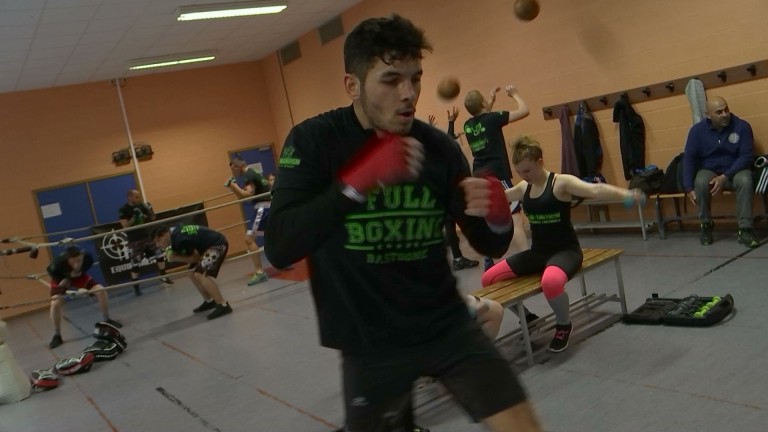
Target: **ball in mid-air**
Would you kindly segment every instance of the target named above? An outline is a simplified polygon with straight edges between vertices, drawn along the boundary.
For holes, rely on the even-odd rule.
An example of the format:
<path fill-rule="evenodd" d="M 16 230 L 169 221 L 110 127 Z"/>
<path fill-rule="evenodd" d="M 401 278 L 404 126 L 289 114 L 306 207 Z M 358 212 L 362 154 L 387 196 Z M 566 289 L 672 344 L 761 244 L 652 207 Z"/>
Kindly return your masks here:
<path fill-rule="evenodd" d="M 540 7 L 537 0 L 516 0 L 514 6 L 514 11 L 516 16 L 520 19 L 524 21 L 531 21 L 537 17 L 540 11 Z"/>
<path fill-rule="evenodd" d="M 444 77 L 439 83 L 437 89 L 438 96 L 442 99 L 447 101 L 455 99 L 459 95 L 460 91 L 460 85 L 458 80 L 454 77 Z"/>

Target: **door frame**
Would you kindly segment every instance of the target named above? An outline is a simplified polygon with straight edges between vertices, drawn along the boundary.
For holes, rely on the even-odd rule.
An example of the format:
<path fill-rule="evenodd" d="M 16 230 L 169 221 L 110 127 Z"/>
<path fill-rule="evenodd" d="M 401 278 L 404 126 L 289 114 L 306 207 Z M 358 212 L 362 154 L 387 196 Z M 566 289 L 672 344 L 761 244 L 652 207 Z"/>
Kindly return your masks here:
<path fill-rule="evenodd" d="M 279 158 L 276 153 L 274 143 L 266 143 L 260 144 L 253 146 L 246 147 L 228 151 L 228 161 L 232 160 L 233 155 L 241 152 L 253 150 L 259 150 L 265 148 L 270 148 L 272 152 L 273 158 L 276 165 L 277 165 Z"/>
<path fill-rule="evenodd" d="M 136 174 L 134 170 L 118 173 L 93 177 L 82 180 L 69 182 L 61 184 L 32 190 L 33 199 L 38 217 L 38 222 L 45 240 L 50 242 L 45 226 L 40 203 L 38 199 L 38 194 L 41 192 L 45 192 L 66 187 L 75 186 L 82 184 L 85 184 L 85 186 L 89 201 L 94 221 L 98 224 L 99 222 L 96 217 L 94 209 L 93 198 L 91 194 L 89 183 L 93 181 L 103 180 L 109 178 L 122 176 L 130 174 L 136 179 Z M 50 256 L 50 248 L 46 248 Z"/>

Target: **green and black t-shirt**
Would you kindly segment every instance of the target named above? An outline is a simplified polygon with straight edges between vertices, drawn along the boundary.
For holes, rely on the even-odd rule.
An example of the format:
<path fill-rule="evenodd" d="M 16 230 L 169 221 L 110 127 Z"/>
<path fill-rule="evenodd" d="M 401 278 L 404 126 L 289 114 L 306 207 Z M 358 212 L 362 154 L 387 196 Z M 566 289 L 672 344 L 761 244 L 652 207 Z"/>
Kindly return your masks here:
<path fill-rule="evenodd" d="M 473 173 L 476 175 L 486 170 L 501 180 L 512 180 L 512 173 L 502 128 L 509 123 L 509 111 L 495 111 L 478 115 L 467 120 L 464 125 L 464 131 L 473 156 Z"/>
<path fill-rule="evenodd" d="M 142 225 L 150 221 L 154 218 L 154 214 L 148 204 L 141 203 L 135 206 L 127 203 L 118 210 L 120 220 L 134 220 L 134 224 L 132 226 Z M 136 229 L 125 232 L 130 242 L 142 241 L 147 239 L 150 237 L 150 233 L 145 229 Z"/>
<path fill-rule="evenodd" d="M 319 321 L 321 341 L 324 346 L 349 351 L 363 351 L 377 348 L 415 345 L 436 337 L 447 329 L 466 324 L 470 319 L 447 260 L 443 229 L 446 215 L 453 217 L 476 248 L 498 256 L 508 247 L 512 234 L 498 235 L 492 233 L 483 219 L 466 216 L 464 198 L 458 183 L 470 175 L 467 162 L 457 144 L 444 133 L 419 121 L 414 122 L 410 135 L 423 143 L 426 155 L 422 173 L 417 180 L 377 189 L 368 194 L 364 203 L 358 203 L 344 196 L 337 178 L 342 168 L 374 135 L 373 130 L 364 130 L 350 106 L 317 116 L 294 127 L 286 140 L 279 162 L 280 173 L 274 188 L 271 218 L 266 237 L 266 253 L 271 262 L 280 267 L 307 257 L 313 294 Z"/>
<path fill-rule="evenodd" d="M 268 183 L 266 179 L 260 174 L 250 168 L 244 173 L 244 181 L 245 185 L 249 184 L 253 186 L 254 190 L 254 195 L 258 195 L 266 192 L 270 192 L 270 188 Z M 271 197 L 269 196 L 259 198 L 255 198 L 253 201 L 254 203 L 270 201 Z"/>
<path fill-rule="evenodd" d="M 208 249 L 214 246 L 227 245 L 228 243 L 225 236 L 218 232 L 204 226 L 194 225 L 178 225 L 172 229 L 171 238 L 171 249 L 176 253 L 183 256 L 191 256 L 196 250 L 201 256 Z"/>

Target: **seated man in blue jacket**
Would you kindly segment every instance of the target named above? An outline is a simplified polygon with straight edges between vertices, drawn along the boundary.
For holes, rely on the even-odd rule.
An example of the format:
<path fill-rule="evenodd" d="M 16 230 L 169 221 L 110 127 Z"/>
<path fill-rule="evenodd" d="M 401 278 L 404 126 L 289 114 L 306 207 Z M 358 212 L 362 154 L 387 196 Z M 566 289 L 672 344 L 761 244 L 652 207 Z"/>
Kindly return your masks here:
<path fill-rule="evenodd" d="M 753 157 L 753 133 L 750 125 L 745 121 L 730 113 L 727 103 L 722 97 L 713 97 L 707 103 L 706 119 L 694 125 L 689 132 L 684 153 L 683 166 L 683 185 L 689 199 L 700 208 L 701 235 L 700 240 L 702 245 L 709 245 L 713 243 L 713 235 L 714 223 L 711 216 L 711 198 L 726 189 L 735 190 L 737 197 L 738 241 L 750 248 L 756 248 L 759 243 L 753 232 L 752 200 L 753 184 L 750 168 Z"/>

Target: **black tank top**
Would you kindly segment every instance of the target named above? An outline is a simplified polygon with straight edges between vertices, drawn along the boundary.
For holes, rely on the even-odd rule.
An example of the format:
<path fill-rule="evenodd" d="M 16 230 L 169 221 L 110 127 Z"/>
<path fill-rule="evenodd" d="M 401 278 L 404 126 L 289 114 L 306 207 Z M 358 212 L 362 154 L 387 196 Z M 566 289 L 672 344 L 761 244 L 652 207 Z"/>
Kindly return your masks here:
<path fill-rule="evenodd" d="M 530 195 L 532 185 L 528 184 L 523 200 L 523 209 L 530 223 L 532 240 L 532 250 L 542 250 L 547 251 L 558 250 L 580 245 L 571 221 L 571 203 L 559 200 L 554 194 L 553 189 L 555 174 L 550 172 L 545 189 L 539 197 L 533 198 Z"/>

